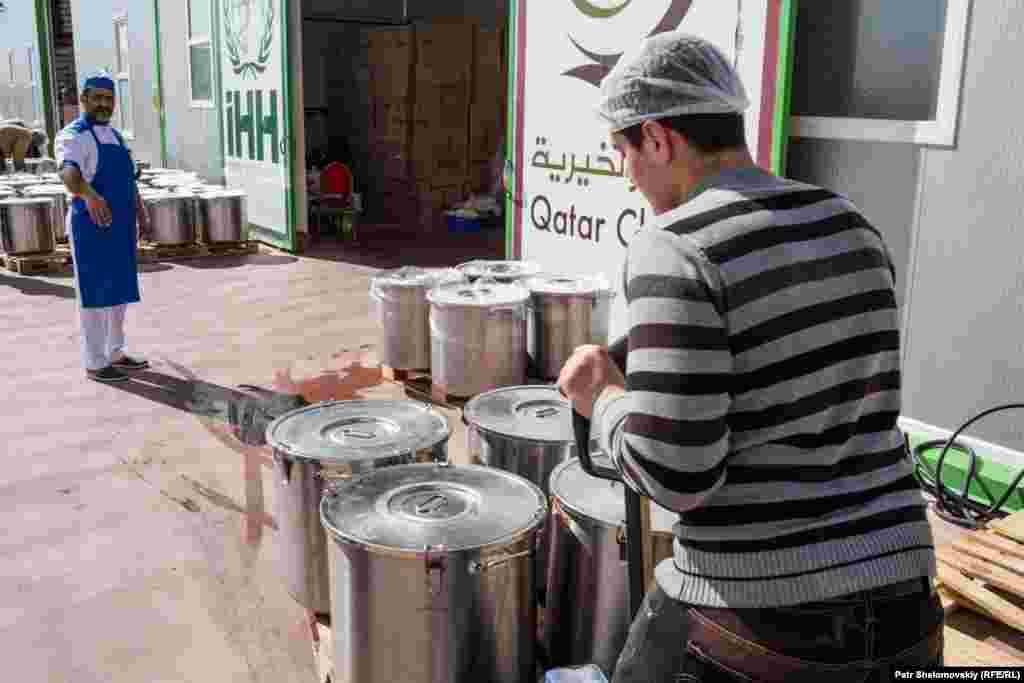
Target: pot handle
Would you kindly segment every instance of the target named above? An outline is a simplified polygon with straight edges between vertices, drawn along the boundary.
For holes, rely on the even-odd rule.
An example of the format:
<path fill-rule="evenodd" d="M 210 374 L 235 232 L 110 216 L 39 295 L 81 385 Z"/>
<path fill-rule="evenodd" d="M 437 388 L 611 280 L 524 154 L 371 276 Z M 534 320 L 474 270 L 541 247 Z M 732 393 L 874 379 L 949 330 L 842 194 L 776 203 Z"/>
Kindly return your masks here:
<path fill-rule="evenodd" d="M 474 575 L 478 574 L 482 572 L 507 563 L 513 560 L 533 555 L 535 551 L 534 547 L 529 549 L 515 554 L 499 556 L 495 559 L 486 561 L 481 561 L 475 560 L 470 562 L 468 568 L 469 574 Z"/>

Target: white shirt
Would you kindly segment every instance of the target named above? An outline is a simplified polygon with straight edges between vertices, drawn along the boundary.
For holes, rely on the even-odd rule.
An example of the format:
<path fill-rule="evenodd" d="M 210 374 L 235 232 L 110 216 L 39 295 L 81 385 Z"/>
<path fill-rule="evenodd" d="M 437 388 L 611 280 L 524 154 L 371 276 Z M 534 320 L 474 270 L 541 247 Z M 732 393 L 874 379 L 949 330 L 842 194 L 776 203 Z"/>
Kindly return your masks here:
<path fill-rule="evenodd" d="M 92 129 L 96 134 L 96 139 L 88 129 L 80 132 L 76 129 L 74 122 L 60 131 L 55 140 L 55 155 L 58 167 L 62 169 L 66 162 L 71 162 L 78 167 L 86 182 L 91 183 L 96 175 L 99 151 L 96 142 L 97 137 L 102 144 L 119 144 L 112 127 L 108 125 L 94 125 Z"/>

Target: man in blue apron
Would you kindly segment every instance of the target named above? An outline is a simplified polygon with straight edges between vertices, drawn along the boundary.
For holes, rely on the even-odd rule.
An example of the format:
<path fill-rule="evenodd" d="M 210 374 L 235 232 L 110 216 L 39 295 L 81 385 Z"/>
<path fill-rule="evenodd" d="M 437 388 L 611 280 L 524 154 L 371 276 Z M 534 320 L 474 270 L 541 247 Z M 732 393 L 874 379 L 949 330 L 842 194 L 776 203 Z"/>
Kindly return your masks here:
<path fill-rule="evenodd" d="M 136 252 L 137 246 L 136 223 L 144 234 L 148 228 L 147 215 L 137 192 L 134 163 L 120 133 L 110 123 L 116 103 L 114 82 L 108 74 L 101 72 L 85 80 L 81 95 L 81 115 L 61 132 L 55 143 L 55 153 L 65 185 L 74 196 L 67 218 L 67 230 L 72 246 L 80 311 L 82 359 L 89 378 L 104 382 L 126 381 L 129 377 L 122 371 L 144 369 L 149 363 L 125 354 L 124 320 L 127 304 L 140 302 Z"/>

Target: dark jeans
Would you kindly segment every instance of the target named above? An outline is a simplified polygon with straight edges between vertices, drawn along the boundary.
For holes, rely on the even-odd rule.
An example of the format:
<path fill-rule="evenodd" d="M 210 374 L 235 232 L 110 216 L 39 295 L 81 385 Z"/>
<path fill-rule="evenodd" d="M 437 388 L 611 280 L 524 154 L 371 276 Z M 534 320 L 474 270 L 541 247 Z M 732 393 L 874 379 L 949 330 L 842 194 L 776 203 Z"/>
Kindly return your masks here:
<path fill-rule="evenodd" d="M 890 669 L 942 666 L 943 611 L 940 602 L 927 580 L 920 579 L 820 602 L 779 608 L 753 609 L 715 609 L 685 604 L 671 598 L 657 587 L 650 591 L 636 616 L 611 683 L 732 683 L 751 681 L 854 683 L 890 681 Z"/>

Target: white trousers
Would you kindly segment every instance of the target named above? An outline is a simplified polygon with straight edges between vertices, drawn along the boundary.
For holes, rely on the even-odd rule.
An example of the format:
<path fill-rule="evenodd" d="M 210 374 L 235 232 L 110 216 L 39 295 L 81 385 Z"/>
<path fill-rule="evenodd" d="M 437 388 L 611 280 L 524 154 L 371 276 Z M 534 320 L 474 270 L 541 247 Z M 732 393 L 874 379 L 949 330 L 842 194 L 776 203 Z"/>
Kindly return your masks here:
<path fill-rule="evenodd" d="M 81 300 L 79 296 L 80 342 L 82 361 L 86 370 L 98 370 L 108 366 L 121 357 L 125 345 L 124 324 L 127 304 L 96 308 L 86 308 L 81 305 Z M 67 217 L 67 232 L 72 243 L 74 239 L 71 223 L 70 211 Z"/>
<path fill-rule="evenodd" d="M 79 306 L 81 330 L 81 353 L 85 370 L 100 370 L 121 357 L 125 344 L 124 323 L 127 304 L 102 308 L 86 308 Z"/>

